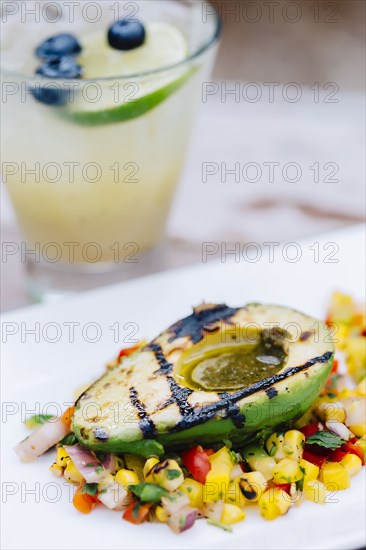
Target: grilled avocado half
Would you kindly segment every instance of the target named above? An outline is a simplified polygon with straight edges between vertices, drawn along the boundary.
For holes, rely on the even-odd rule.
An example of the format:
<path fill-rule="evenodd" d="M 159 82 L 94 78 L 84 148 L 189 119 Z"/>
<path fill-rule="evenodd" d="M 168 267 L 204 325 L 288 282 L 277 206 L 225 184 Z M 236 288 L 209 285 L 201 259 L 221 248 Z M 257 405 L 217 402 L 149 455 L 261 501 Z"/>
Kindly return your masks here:
<path fill-rule="evenodd" d="M 324 323 L 287 307 L 272 305 L 252 304 L 239 308 L 232 308 L 222 304 L 203 304 L 196 308 L 191 315 L 176 322 L 148 344 L 127 357 L 88 388 L 77 400 L 73 419 L 73 429 L 80 443 L 91 450 L 119 453 L 135 453 L 143 456 L 160 455 L 165 451 L 199 443 L 210 444 L 229 439 L 235 442 L 244 442 L 260 430 L 268 430 L 301 416 L 315 401 L 332 367 L 334 350 L 330 336 Z"/>

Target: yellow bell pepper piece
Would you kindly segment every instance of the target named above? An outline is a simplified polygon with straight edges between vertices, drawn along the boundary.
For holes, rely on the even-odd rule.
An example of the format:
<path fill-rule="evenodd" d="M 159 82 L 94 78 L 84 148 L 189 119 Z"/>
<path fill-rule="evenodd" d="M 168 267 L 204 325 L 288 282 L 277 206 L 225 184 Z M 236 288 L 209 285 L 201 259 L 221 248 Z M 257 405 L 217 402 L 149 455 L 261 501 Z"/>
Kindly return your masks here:
<path fill-rule="evenodd" d="M 204 488 L 203 498 L 204 502 L 214 502 L 224 497 L 225 494 L 229 486 L 231 471 L 233 467 L 233 462 L 226 446 L 224 447 L 209 457 L 211 465 L 211 469 L 207 474 Z"/>
<path fill-rule="evenodd" d="M 190 501 L 190 505 L 195 508 L 202 508 L 203 504 L 203 499 L 204 485 L 195 480 L 187 477 L 179 488 L 179 490 L 185 493 L 188 497 Z"/>
<path fill-rule="evenodd" d="M 349 488 L 350 484 L 350 477 L 349 473 L 346 469 L 341 463 L 327 462 L 321 467 L 320 474 L 320 479 L 324 484 L 327 490 L 341 490 Z"/>
<path fill-rule="evenodd" d="M 319 481 L 314 480 L 304 482 L 303 491 L 307 499 L 319 504 L 324 504 L 326 501 L 326 491 L 323 483 Z"/>
<path fill-rule="evenodd" d="M 319 467 L 309 462 L 304 459 L 301 459 L 299 463 L 300 469 L 302 469 L 303 470 L 304 482 L 316 480 L 319 474 Z"/>
<path fill-rule="evenodd" d="M 273 470 L 273 479 L 275 483 L 282 484 L 292 483 L 298 481 L 303 478 L 303 473 L 301 470 L 298 462 L 294 460 L 288 459 L 282 459 L 276 466 Z"/>
<path fill-rule="evenodd" d="M 70 459 L 69 455 L 63 447 L 59 447 L 57 450 L 56 464 L 60 467 L 65 468 L 66 468 L 67 464 Z"/>
<path fill-rule="evenodd" d="M 349 453 L 351 454 L 346 455 L 340 462 L 345 468 L 351 477 L 355 475 L 361 470 L 362 466 L 362 461 L 357 455 Z"/>
<path fill-rule="evenodd" d="M 115 477 L 115 481 L 119 483 L 119 484 L 127 489 L 128 489 L 128 485 L 138 484 L 139 483 L 139 479 L 136 473 L 131 470 L 125 469 L 121 469 L 116 473 Z"/>
<path fill-rule="evenodd" d="M 229 525 L 245 520 L 245 514 L 243 510 L 234 504 L 224 503 L 223 510 L 221 518 L 221 523 L 225 525 Z"/>
<path fill-rule="evenodd" d="M 305 442 L 305 437 L 303 433 L 297 430 L 290 430 L 285 432 L 283 442 L 283 452 L 286 457 L 295 460 L 299 460 L 302 458 L 303 450 Z"/>
<path fill-rule="evenodd" d="M 264 492 L 258 502 L 261 514 L 264 518 L 269 520 L 273 520 L 282 515 L 286 514 L 291 506 L 291 500 L 288 494 L 282 490 L 277 488 L 272 488 L 265 492 Z"/>
<path fill-rule="evenodd" d="M 65 470 L 64 471 L 64 477 L 68 482 L 72 483 L 79 484 L 83 481 L 83 477 L 71 459 L 69 459 Z"/>

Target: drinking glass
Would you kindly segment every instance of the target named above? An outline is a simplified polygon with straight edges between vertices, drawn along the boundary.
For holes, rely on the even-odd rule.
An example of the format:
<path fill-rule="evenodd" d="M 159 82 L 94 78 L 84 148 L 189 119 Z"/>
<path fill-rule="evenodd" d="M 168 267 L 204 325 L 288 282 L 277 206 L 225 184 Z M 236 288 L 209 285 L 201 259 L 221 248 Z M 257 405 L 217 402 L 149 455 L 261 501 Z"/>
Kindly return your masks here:
<path fill-rule="evenodd" d="M 18 11 L 4 15 L 3 59 L 2 142 L 2 177 L 18 217 L 24 239 L 19 251 L 26 268 L 29 292 L 35 300 L 48 300 L 72 291 L 83 290 L 141 274 L 152 261 L 158 262 L 164 246 L 165 228 L 171 204 L 183 166 L 192 125 L 201 96 L 202 83 L 209 78 L 220 36 L 220 19 L 208 2 L 198 1 L 149 0 L 137 2 L 75 3 L 73 13 L 65 7 L 74 3 L 56 3 L 20 2 Z M 124 67 L 112 77 L 98 78 L 98 74 L 77 80 L 49 80 L 34 75 L 37 64 L 34 49 L 43 39 L 61 32 L 68 32 L 91 42 L 118 19 L 134 18 L 144 22 L 168 23 L 179 29 L 186 41 L 186 55 L 182 61 L 156 69 L 130 72 Z M 30 4 L 41 12 L 33 20 L 21 8 Z M 96 49 L 95 60 L 89 56 L 88 63 L 98 73 L 98 53 Z M 54 94 L 61 100 L 54 104 Z"/>

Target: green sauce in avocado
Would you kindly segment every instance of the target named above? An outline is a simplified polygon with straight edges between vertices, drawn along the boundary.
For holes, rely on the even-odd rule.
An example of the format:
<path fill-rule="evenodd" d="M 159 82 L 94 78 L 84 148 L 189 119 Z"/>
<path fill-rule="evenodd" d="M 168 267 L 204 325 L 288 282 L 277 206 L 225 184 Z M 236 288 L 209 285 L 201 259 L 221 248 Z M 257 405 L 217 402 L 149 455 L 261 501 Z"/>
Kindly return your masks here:
<path fill-rule="evenodd" d="M 262 331 L 254 343 L 238 342 L 205 351 L 193 360 L 184 362 L 179 369 L 179 376 L 180 382 L 195 390 L 214 391 L 228 391 L 250 386 L 254 383 L 274 375 L 282 369 L 287 359 L 285 341 L 286 333 L 277 329 L 275 331 Z"/>

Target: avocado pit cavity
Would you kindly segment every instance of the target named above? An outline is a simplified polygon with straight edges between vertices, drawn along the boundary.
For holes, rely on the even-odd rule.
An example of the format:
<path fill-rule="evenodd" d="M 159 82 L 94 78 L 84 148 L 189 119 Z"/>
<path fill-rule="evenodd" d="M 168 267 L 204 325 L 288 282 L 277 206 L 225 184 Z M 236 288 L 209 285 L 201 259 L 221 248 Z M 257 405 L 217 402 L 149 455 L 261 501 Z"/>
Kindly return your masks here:
<path fill-rule="evenodd" d="M 192 360 L 184 361 L 178 370 L 179 381 L 192 389 L 208 391 L 228 391 L 250 386 L 254 383 L 274 375 L 282 369 L 287 358 L 286 345 L 286 333 L 277 329 L 273 330 L 263 330 L 250 339 L 235 342 L 225 345 L 218 345 L 217 348 L 202 349 L 200 354 Z"/>

